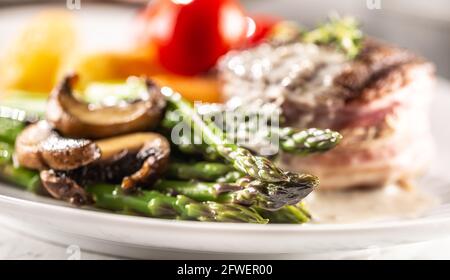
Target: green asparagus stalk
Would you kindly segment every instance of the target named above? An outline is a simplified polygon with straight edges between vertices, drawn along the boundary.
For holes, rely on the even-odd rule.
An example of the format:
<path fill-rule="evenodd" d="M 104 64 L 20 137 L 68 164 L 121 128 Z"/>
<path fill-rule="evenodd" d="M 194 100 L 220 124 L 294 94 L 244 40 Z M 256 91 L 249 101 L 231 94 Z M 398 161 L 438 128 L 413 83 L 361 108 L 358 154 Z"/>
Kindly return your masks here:
<path fill-rule="evenodd" d="M 201 135 L 203 142 L 206 143 L 212 147 L 225 159 L 231 162 L 237 170 L 249 175 L 250 176 L 264 181 L 275 182 L 286 181 L 287 177 L 282 171 L 265 158 L 253 156 L 250 151 L 228 142 L 224 133 L 216 126 L 212 122 L 208 123 L 202 120 L 200 116 L 195 111 L 190 103 L 182 98 L 180 94 L 174 92 L 166 87 L 164 92 L 169 102 L 180 114 L 183 118 L 183 121 L 189 125 L 194 131 L 198 131 Z"/>
<path fill-rule="evenodd" d="M 0 165 L 7 164 L 12 162 L 13 146 L 10 144 L 4 142 L 0 142 Z"/>
<path fill-rule="evenodd" d="M 0 141 L 12 144 L 14 143 L 16 138 L 21 131 L 22 131 L 25 126 L 23 122 L 16 120 L 4 117 L 0 117 Z M 1 108 L 0 106 L 0 110 L 1 112 Z"/>
<path fill-rule="evenodd" d="M 182 181 L 160 180 L 152 187 L 160 192 L 174 195 L 181 194 L 197 201 L 213 201 L 221 203 L 234 204 L 238 204 L 253 208 L 259 212 L 263 217 L 275 222 L 285 222 L 289 220 L 298 223 L 303 223 L 309 221 L 309 216 L 303 206 L 281 207 L 275 211 L 270 211 L 265 209 L 266 207 L 265 203 L 266 199 L 265 194 L 261 193 L 260 190 L 253 188 L 250 183 L 253 181 L 244 178 L 239 180 L 235 183 L 218 183 L 191 181 Z"/>
<path fill-rule="evenodd" d="M 220 157 L 216 151 L 210 147 L 204 144 L 194 144 L 192 137 L 189 137 L 185 135 L 181 135 L 180 144 L 176 145 L 179 151 L 180 151 L 184 154 L 193 155 L 199 155 L 206 160 L 213 161 L 217 161 L 221 158 Z"/>
<path fill-rule="evenodd" d="M 232 193 L 238 192 L 244 188 L 236 184 L 223 184 L 210 182 L 188 181 L 164 180 L 159 180 L 151 187 L 154 189 L 159 191 L 163 193 L 176 194 L 181 194 L 189 197 L 198 201 L 214 201 L 224 203 L 240 203 L 234 199 L 237 197 Z"/>
<path fill-rule="evenodd" d="M 311 216 L 302 203 L 298 203 L 297 205 L 287 205 L 280 209 L 276 211 L 269 211 L 261 208 L 255 207 L 254 208 L 261 216 L 269 220 L 269 223 L 279 223 L 300 224 L 310 222 Z"/>
<path fill-rule="evenodd" d="M 256 198 L 253 203 L 247 199 L 240 201 L 245 195 L 242 198 L 241 193 L 245 186 L 239 186 L 239 181 L 235 184 L 230 184 L 190 181 L 181 181 L 159 180 L 153 187 L 162 193 L 175 194 L 180 194 L 188 197 L 194 200 L 203 202 L 210 201 L 231 204 L 237 204 L 241 203 L 256 210 L 261 216 L 269 220 L 270 223 L 304 223 L 309 221 L 310 216 L 301 203 L 297 205 L 287 205 L 275 211 L 266 210 L 258 206 L 258 202 Z"/>
<path fill-rule="evenodd" d="M 16 185 L 23 188 L 28 191 L 36 193 L 40 191 L 40 186 L 41 186 L 39 173 L 37 172 L 20 167 L 16 167 L 11 164 L 4 164 L 0 166 L 0 178 Z"/>
<path fill-rule="evenodd" d="M 312 175 L 306 174 L 298 174 L 290 172 L 286 172 L 277 167 L 269 160 L 263 157 L 255 156 L 248 150 L 232 143 L 228 141 L 225 134 L 216 126 L 211 122 L 205 122 L 201 118 L 195 111 L 190 103 L 182 98 L 180 94 L 174 92 L 169 88 L 163 88 L 163 93 L 166 97 L 170 106 L 174 109 L 183 117 L 183 121 L 187 123 L 193 130 L 200 133 L 203 141 L 211 147 L 226 160 L 227 160 L 239 171 L 255 179 L 248 185 L 262 193 L 266 193 L 265 198 L 260 204 L 265 204 L 262 208 L 273 209 L 278 209 L 288 204 L 296 204 L 313 190 L 318 184 L 318 178 Z"/>
<path fill-rule="evenodd" d="M 203 221 L 226 222 L 267 223 L 268 221 L 264 219 L 253 209 L 238 205 L 213 202 L 197 202 L 183 195 L 178 195 L 175 197 L 165 195 L 157 191 L 143 191 L 137 195 L 123 195 L 119 187 L 104 184 L 87 187 L 87 191 L 92 194 L 96 205 L 101 208 L 117 211 L 130 211 L 151 217 L 164 218 L 174 218 L 182 220 L 194 220 Z"/>
<path fill-rule="evenodd" d="M 190 180 L 194 179 L 196 180 L 209 181 L 213 182 L 228 177 L 230 173 L 234 175 L 234 169 L 229 165 L 223 163 L 211 162 L 198 162 L 190 163 L 178 162 L 174 162 L 170 164 L 166 174 L 167 177 L 175 179 Z"/>
<path fill-rule="evenodd" d="M 0 178 L 7 181 L 24 188 L 29 191 L 33 192 L 37 192 L 40 187 L 40 179 L 38 173 L 24 168 L 14 166 L 12 162 L 13 146 L 10 144 L 4 142 L 0 142 Z"/>
<path fill-rule="evenodd" d="M 197 137 L 192 129 L 188 135 L 183 134 L 178 136 L 180 137 L 179 141 L 176 145 L 177 149 L 181 151 L 183 154 L 196 155 L 201 155 L 205 159 L 211 161 L 216 161 L 221 157 L 216 152 L 216 151 L 204 143 L 198 144 L 194 144 L 195 142 L 194 138 Z M 182 120 L 180 115 L 178 112 L 171 110 L 167 110 L 165 115 L 161 123 L 161 127 L 165 130 L 171 130 Z"/>
<path fill-rule="evenodd" d="M 203 145 L 196 145 L 191 143 L 193 142 L 187 143 L 183 144 L 182 144 L 178 146 L 179 149 L 182 153 L 187 154 L 200 155 L 206 160 L 212 161 L 216 161 L 221 158 L 220 157 L 216 152 L 215 150 Z"/>
<path fill-rule="evenodd" d="M 313 153 L 324 152 L 333 148 L 341 141 L 342 137 L 339 133 L 328 129 L 323 130 L 315 128 L 311 128 L 306 130 L 301 130 L 290 127 L 269 127 L 264 133 L 258 137 L 270 138 L 274 136 L 278 136 L 280 149 L 285 152 L 300 155 L 308 155 Z M 186 138 L 178 147 L 183 153 L 190 154 L 202 154 L 207 158 L 212 158 L 217 159 L 217 156 L 214 150 L 210 149 L 207 150 L 208 146 L 203 144 L 193 144 L 192 139 Z M 178 112 L 169 110 L 162 122 L 162 126 L 167 129 L 173 128 L 181 119 Z M 216 109 L 215 113 L 220 113 L 224 110 L 223 106 L 218 105 L 213 107 Z M 236 143 L 238 139 L 231 139 Z M 210 114 L 212 109 L 209 109 Z"/>
<path fill-rule="evenodd" d="M 7 116 L 8 118 L 4 117 L 0 117 L 0 178 L 7 181 L 24 188 L 29 191 L 36 192 L 40 189 L 40 179 L 38 173 L 24 168 L 14 166 L 12 162 L 12 158 L 14 150 L 14 143 L 17 136 L 23 129 L 25 127 L 25 123 L 21 121 L 9 118 L 15 115 L 8 116 L 5 114 L 2 116 Z M 8 112 L 12 112 L 10 109 Z"/>
<path fill-rule="evenodd" d="M 342 135 L 329 129 L 324 129 L 310 128 L 305 130 L 301 130 L 290 127 L 269 127 L 266 131 L 262 131 L 262 133 L 259 137 L 270 139 L 275 136 L 279 141 L 279 146 L 280 150 L 286 153 L 305 156 L 316 153 L 322 153 L 334 148 L 342 139 Z"/>
<path fill-rule="evenodd" d="M 327 151 L 335 147 L 342 139 L 342 135 L 337 132 L 327 129 L 324 130 L 313 128 L 301 131 L 290 127 L 288 127 L 275 130 L 271 130 L 270 133 L 278 133 L 280 141 L 280 146 L 282 150 L 289 153 L 293 153 L 303 155 L 308 155 L 314 153 Z"/>
<path fill-rule="evenodd" d="M 216 181 L 218 183 L 231 183 L 235 182 L 239 179 L 243 178 L 243 174 L 237 171 L 232 171 L 230 172 L 229 172 L 223 176 L 219 177 Z"/>

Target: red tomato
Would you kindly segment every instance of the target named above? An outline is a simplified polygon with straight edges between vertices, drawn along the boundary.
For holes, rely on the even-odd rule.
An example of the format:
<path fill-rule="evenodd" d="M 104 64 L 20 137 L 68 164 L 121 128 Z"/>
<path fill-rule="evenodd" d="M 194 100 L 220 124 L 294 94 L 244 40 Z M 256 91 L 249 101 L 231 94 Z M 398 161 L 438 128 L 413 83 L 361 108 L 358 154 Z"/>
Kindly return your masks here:
<path fill-rule="evenodd" d="M 259 43 L 265 39 L 270 33 L 276 24 L 282 20 L 280 18 L 270 15 L 257 14 L 259 15 L 254 15 L 249 17 L 249 22 L 247 44 L 251 46 Z"/>
<path fill-rule="evenodd" d="M 242 45 L 246 38 L 247 26 L 247 19 L 242 8 L 236 0 L 156 0 L 151 2 L 144 12 L 139 16 L 141 23 L 144 22 L 145 28 L 141 29 L 142 36 L 147 43 L 151 42 L 156 45 L 159 59 L 162 66 L 174 73 L 186 75 L 192 75 L 204 72 L 212 68 L 220 57 L 234 47 Z"/>

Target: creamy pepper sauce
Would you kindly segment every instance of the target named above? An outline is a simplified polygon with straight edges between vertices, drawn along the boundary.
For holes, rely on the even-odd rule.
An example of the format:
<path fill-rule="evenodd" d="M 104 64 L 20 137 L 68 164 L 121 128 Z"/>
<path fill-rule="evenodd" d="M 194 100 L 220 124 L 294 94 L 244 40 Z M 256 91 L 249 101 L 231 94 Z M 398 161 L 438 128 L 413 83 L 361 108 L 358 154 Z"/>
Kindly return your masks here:
<path fill-rule="evenodd" d="M 363 190 L 364 189 L 341 191 L 317 191 L 313 193 L 305 199 L 309 210 L 314 218 L 313 223 L 347 223 L 368 222 L 406 218 L 416 218 L 424 214 L 438 204 L 437 198 L 419 190 L 407 190 L 393 185 L 382 188 Z"/>
<path fill-rule="evenodd" d="M 333 79 L 342 72 L 347 66 L 348 59 L 345 55 L 335 50 L 311 44 L 295 43 L 281 46 L 275 46 L 268 44 L 262 44 L 250 50 L 231 52 L 220 61 L 219 66 L 221 77 L 225 82 L 222 89 L 227 99 L 240 98 L 244 102 L 258 99 L 269 100 L 276 103 L 278 99 L 282 100 L 286 97 L 293 98 L 304 104 L 328 103 L 332 102 L 333 87 Z"/>

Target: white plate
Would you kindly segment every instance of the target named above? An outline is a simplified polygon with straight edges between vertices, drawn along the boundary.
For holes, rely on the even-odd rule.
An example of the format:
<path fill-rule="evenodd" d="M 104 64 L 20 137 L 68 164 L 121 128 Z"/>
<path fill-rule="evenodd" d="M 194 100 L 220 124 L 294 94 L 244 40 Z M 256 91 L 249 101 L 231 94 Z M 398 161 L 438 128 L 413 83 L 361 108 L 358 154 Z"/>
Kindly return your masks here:
<path fill-rule="evenodd" d="M 432 112 L 432 128 L 439 153 L 429 173 L 422 181 L 422 185 L 426 190 L 440 199 L 440 204 L 420 218 L 396 220 L 382 222 L 345 224 L 267 225 L 204 223 L 197 222 L 177 221 L 128 216 L 84 209 L 78 209 L 48 198 L 40 197 L 6 185 L 0 185 L 0 211 L 6 226 L 43 239 L 66 244 L 76 244 L 88 250 L 130 257 L 176 258 L 284 258 L 322 256 L 333 257 L 332 252 L 363 250 L 368 248 L 377 249 L 432 240 L 450 236 L 450 176 L 446 174 L 450 160 L 450 134 L 447 128 L 450 117 L 450 83 L 440 79 Z M 89 9 L 91 18 L 102 10 Z"/>
<path fill-rule="evenodd" d="M 346 252 L 370 248 L 374 250 L 404 244 L 408 244 L 438 239 L 450 236 L 450 180 L 445 177 L 450 157 L 449 150 L 446 145 L 450 140 L 445 124 L 450 118 L 449 106 L 450 102 L 450 83 L 440 80 L 433 107 L 432 117 L 434 134 L 440 152 L 430 172 L 422 181 L 422 186 L 430 193 L 439 197 L 441 203 L 421 218 L 397 220 L 387 222 L 319 225 L 315 224 L 297 225 L 263 225 L 206 223 L 177 221 L 128 216 L 74 208 L 58 201 L 42 197 L 5 185 L 0 185 L 0 212 L 5 218 L 5 225 L 44 239 L 65 244 L 77 244 L 88 250 L 130 257 L 179 258 L 195 257 L 260 258 L 275 258 L 308 257 L 325 255 L 330 258 L 332 252 Z"/>

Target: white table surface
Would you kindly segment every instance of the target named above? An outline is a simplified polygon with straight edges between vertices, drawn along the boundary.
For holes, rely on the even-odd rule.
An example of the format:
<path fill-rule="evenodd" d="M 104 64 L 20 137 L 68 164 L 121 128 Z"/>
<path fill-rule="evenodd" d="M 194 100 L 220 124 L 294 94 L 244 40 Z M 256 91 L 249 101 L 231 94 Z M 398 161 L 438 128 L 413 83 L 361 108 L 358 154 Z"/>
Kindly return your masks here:
<path fill-rule="evenodd" d="M 66 260 L 70 259 L 71 254 L 68 250 L 69 246 L 76 244 L 55 244 L 40 240 L 15 231 L 7 228 L 2 227 L 0 230 L 0 260 Z M 380 250 L 376 248 L 370 248 L 366 251 L 360 252 L 347 252 L 340 254 L 333 253 L 332 259 L 400 259 L 424 259 L 428 260 L 443 259 L 450 259 L 450 233 L 449 238 L 441 240 L 436 240 L 428 242 Z M 113 256 L 109 256 L 86 251 L 80 248 L 79 260 L 107 260 L 122 259 Z M 326 255 L 322 258 L 328 258 Z M 3 224 L 0 219 L 0 224 Z"/>
<path fill-rule="evenodd" d="M 0 260 L 65 260 L 70 258 L 71 254 L 68 250 L 68 247 L 73 244 L 62 245 L 58 244 L 54 244 L 34 238 L 7 228 L 2 227 L 0 230 Z M 80 248 L 80 258 L 84 260 L 101 259 L 103 260 L 114 259 L 118 258 L 84 251 L 83 248 Z M 0 217 L 0 223 L 2 224 Z"/>

